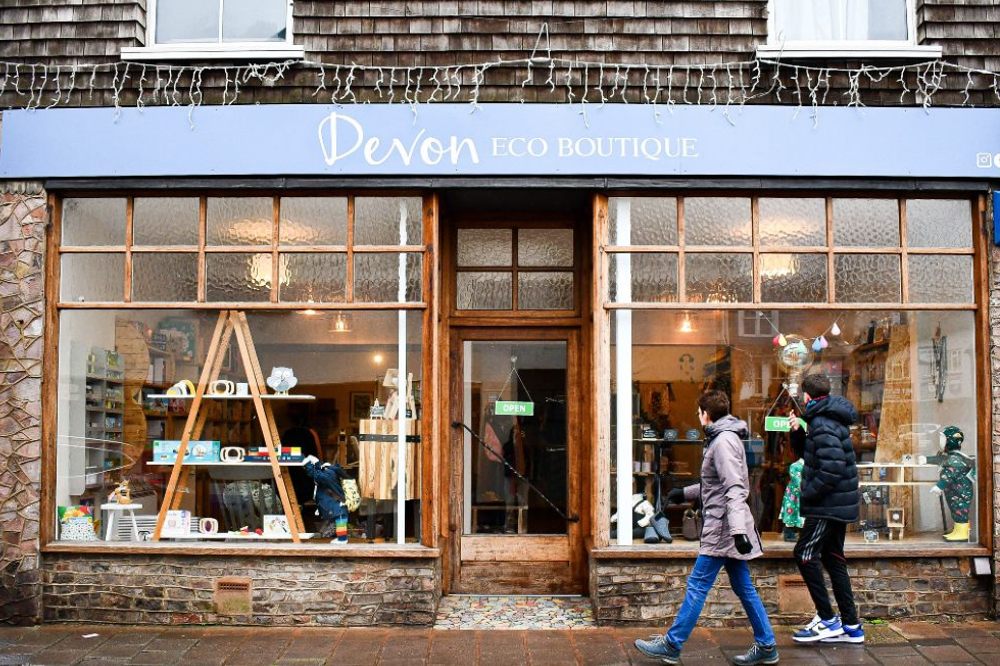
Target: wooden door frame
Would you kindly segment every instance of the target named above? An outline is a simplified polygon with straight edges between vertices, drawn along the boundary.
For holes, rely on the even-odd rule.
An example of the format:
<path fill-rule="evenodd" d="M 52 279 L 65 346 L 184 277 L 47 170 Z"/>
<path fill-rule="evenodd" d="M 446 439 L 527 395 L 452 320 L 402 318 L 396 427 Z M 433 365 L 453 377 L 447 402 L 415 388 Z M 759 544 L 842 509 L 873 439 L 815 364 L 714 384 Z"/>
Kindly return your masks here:
<path fill-rule="evenodd" d="M 558 326 L 508 328 L 469 326 L 455 326 L 450 331 L 449 371 L 453 378 L 448 406 L 449 423 L 461 420 L 458 410 L 462 407 L 463 379 L 460 368 L 464 367 L 463 343 L 469 341 L 564 341 L 566 345 L 567 417 L 567 480 L 566 511 L 568 516 L 578 516 L 578 520 L 567 524 L 566 535 L 481 536 L 472 538 L 478 543 L 476 549 L 484 553 L 495 551 L 505 540 L 513 546 L 515 538 L 525 547 L 523 559 L 505 558 L 496 561 L 537 562 L 566 562 L 558 553 L 565 553 L 568 558 L 569 579 L 560 593 L 580 593 L 587 589 L 584 518 L 589 511 L 589 495 L 584 492 L 584 473 L 589 461 L 589 447 L 585 446 L 583 415 L 588 412 L 584 387 L 583 336 L 579 326 Z M 445 455 L 450 462 L 445 466 L 450 472 L 445 488 L 448 507 L 448 522 L 456 527 L 442 549 L 452 557 L 446 559 L 446 592 L 450 591 L 460 579 L 463 547 L 463 501 L 463 431 L 453 427 Z"/>
<path fill-rule="evenodd" d="M 576 346 L 577 380 L 581 397 L 578 401 L 578 457 L 577 512 L 581 520 L 574 525 L 578 535 L 574 542 L 575 553 L 572 558 L 573 579 L 582 582 L 582 590 L 586 591 L 589 585 L 586 552 L 592 546 L 593 518 L 593 419 L 595 401 L 592 394 L 592 266 L 593 220 L 588 216 L 571 216 L 520 214 L 500 215 L 492 214 L 449 216 L 438 213 L 438 233 L 438 309 L 440 393 L 437 408 L 442 423 L 437 440 L 437 503 L 434 509 L 437 516 L 437 534 L 442 556 L 442 592 L 450 593 L 460 564 L 461 506 L 453 501 L 452 488 L 461 489 L 461 469 L 453 463 L 454 449 L 461 450 L 461 436 L 451 425 L 455 399 L 463 390 L 461 373 L 452 371 L 461 352 L 456 336 L 460 330 L 491 327 L 496 335 L 512 337 L 516 331 L 539 331 L 548 327 L 578 331 Z M 574 229 L 574 263 L 576 299 L 576 311 L 571 313 L 535 313 L 529 317 L 517 312 L 500 315 L 494 312 L 455 314 L 455 294 L 457 259 L 455 247 L 458 227 L 488 228 L 495 225 L 540 228 L 562 227 Z"/>

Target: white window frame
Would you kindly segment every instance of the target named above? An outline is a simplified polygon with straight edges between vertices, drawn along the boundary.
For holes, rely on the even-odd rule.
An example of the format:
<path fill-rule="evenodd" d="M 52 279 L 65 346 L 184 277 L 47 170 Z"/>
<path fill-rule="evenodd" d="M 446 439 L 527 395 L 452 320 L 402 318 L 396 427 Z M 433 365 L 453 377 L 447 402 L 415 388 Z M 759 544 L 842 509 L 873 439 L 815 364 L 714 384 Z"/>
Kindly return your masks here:
<path fill-rule="evenodd" d="M 874 59 L 883 58 L 928 60 L 942 58 L 942 47 L 938 45 L 919 45 L 916 40 L 917 25 L 916 16 L 916 0 L 907 0 L 907 39 L 903 40 L 782 40 L 778 32 L 776 25 L 774 0 L 768 0 L 767 44 L 756 46 L 756 54 L 758 58 L 779 59 L 824 58 L 855 58 Z"/>
<path fill-rule="evenodd" d="M 180 43 L 156 44 L 156 11 L 157 0 L 147 0 L 146 25 L 146 46 L 122 48 L 121 55 L 122 61 L 140 61 L 152 59 L 163 60 L 191 60 L 195 59 L 244 60 L 304 59 L 305 55 L 304 47 L 293 44 L 293 0 L 286 0 L 287 4 L 285 40 L 281 42 L 256 42 Z M 222 21 L 220 16 L 220 32 L 222 29 Z"/>

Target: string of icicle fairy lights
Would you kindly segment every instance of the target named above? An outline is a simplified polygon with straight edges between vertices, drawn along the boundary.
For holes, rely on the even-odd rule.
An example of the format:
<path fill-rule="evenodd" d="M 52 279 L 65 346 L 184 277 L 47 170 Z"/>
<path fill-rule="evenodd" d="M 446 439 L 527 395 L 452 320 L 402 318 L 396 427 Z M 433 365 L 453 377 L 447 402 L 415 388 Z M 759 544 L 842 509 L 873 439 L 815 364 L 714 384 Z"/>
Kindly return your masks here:
<path fill-rule="evenodd" d="M 310 99 L 317 103 L 397 103 L 410 105 L 415 115 L 419 104 L 467 102 L 475 112 L 491 71 L 511 68 L 523 70 L 517 75 L 522 101 L 529 85 L 552 96 L 553 100 L 579 104 L 585 119 L 589 104 L 638 103 L 649 105 L 656 116 L 678 104 L 720 106 L 731 123 L 730 108 L 765 99 L 810 109 L 815 123 L 822 105 L 864 106 L 863 96 L 869 87 L 898 94 L 899 104 L 930 107 L 941 90 L 962 95 L 956 105 L 971 106 L 971 93 L 985 90 L 1000 103 L 1000 72 L 971 68 L 942 60 L 891 66 L 863 65 L 853 68 L 823 67 L 763 59 L 706 64 L 662 65 L 599 62 L 555 57 L 550 53 L 521 59 L 454 65 L 393 67 L 294 60 L 263 63 L 203 65 L 127 62 L 81 65 L 0 62 L 0 95 L 8 94 L 7 107 L 32 110 L 92 102 L 96 93 L 109 94 L 117 113 L 124 103 L 141 108 L 150 105 L 196 107 L 207 103 L 227 105 L 239 102 L 249 86 L 273 87 L 281 83 L 291 87 L 312 88 Z M 111 74 L 110 87 L 97 76 Z"/>

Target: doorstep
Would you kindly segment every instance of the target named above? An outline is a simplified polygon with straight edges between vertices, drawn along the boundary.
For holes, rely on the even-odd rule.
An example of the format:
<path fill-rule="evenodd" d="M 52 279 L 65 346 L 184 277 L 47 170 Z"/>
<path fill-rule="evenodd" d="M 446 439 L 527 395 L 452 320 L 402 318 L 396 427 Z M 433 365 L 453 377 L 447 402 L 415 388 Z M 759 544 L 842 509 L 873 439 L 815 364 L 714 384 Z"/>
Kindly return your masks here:
<path fill-rule="evenodd" d="M 588 597 L 578 596 L 516 595 L 446 595 L 440 600 L 434 629 L 443 630 L 546 630 L 591 628 L 596 626 L 592 603 Z"/>

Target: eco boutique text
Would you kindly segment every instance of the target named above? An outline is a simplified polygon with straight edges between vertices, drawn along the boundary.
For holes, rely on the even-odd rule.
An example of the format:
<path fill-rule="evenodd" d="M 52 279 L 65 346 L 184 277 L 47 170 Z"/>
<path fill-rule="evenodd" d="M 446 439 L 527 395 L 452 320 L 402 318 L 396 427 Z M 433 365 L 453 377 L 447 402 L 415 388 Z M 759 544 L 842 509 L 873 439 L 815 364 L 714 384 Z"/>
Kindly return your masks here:
<path fill-rule="evenodd" d="M 696 137 L 631 137 L 623 136 L 577 137 L 560 136 L 546 137 L 519 137 L 499 136 L 480 141 L 473 138 L 450 135 L 441 137 L 428 134 L 427 129 L 420 129 L 410 138 L 368 136 L 360 122 L 348 115 L 334 112 L 319 122 L 318 137 L 328 167 L 350 157 L 361 158 L 372 167 L 392 161 L 404 167 L 416 164 L 431 166 L 442 164 L 481 164 L 483 154 L 493 159 L 570 158 L 628 158 L 652 161 L 699 158 Z"/>

